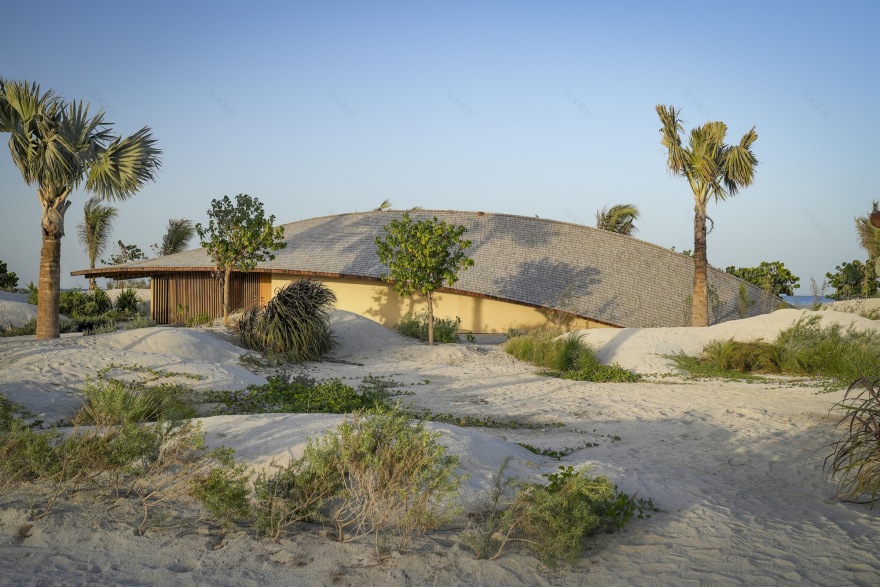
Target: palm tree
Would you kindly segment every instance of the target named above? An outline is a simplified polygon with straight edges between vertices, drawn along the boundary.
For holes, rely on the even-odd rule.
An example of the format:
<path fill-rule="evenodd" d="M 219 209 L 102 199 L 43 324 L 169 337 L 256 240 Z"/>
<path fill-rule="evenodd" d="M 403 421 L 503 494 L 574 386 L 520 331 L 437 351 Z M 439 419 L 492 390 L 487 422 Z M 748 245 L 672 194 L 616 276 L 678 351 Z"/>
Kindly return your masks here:
<path fill-rule="evenodd" d="M 84 206 L 84 221 L 77 226 L 79 239 L 85 248 L 89 258 L 89 268 L 94 270 L 96 260 L 103 252 L 107 245 L 112 229 L 112 224 L 117 215 L 117 209 L 107 205 L 103 205 L 99 197 L 91 197 Z M 89 286 L 91 290 L 97 289 L 95 277 L 89 277 Z"/>
<path fill-rule="evenodd" d="M 687 146 L 683 146 L 679 133 L 683 131 L 683 124 L 679 116 L 680 111 L 671 106 L 657 105 L 656 110 L 661 121 L 661 143 L 668 151 L 667 165 L 670 172 L 686 178 L 692 190 L 695 203 L 694 232 L 694 270 L 691 326 L 708 326 L 708 298 L 706 236 L 706 211 L 710 198 L 720 201 L 737 194 L 739 190 L 752 184 L 758 162 L 751 149 L 758 136 L 754 127 L 743 136 L 738 145 L 729 145 L 724 143 L 727 127 L 723 122 L 708 122 L 691 130 Z"/>
<path fill-rule="evenodd" d="M 50 90 L 42 94 L 39 85 L 0 79 L 0 132 L 10 133 L 9 147 L 13 160 L 28 185 L 37 184 L 38 198 L 42 207 L 42 244 L 40 260 L 38 305 L 36 335 L 38 339 L 59 337 L 59 302 L 61 239 L 64 235 L 64 216 L 71 203 L 68 198 L 73 190 L 84 183 L 85 190 L 93 193 L 103 200 L 123 200 L 132 196 L 149 180 L 153 180 L 160 165 L 159 154 L 149 126 L 123 138 L 111 134 L 112 124 L 104 121 L 103 110 L 90 118 L 88 105 L 80 101 L 68 103 Z"/>
<path fill-rule="evenodd" d="M 184 219 L 170 219 L 164 236 L 163 237 L 161 246 L 156 245 L 152 245 L 156 254 L 162 256 L 169 255 L 185 251 L 190 241 L 195 235 L 195 229 L 193 224 L 190 220 Z"/>
<path fill-rule="evenodd" d="M 872 209 L 873 210 L 864 216 L 854 218 L 860 244 L 868 254 L 868 263 L 869 269 L 873 269 L 876 275 L 880 277 L 880 210 L 878 210 L 878 202 L 874 200 Z M 866 280 L 868 274 L 866 270 Z"/>
<path fill-rule="evenodd" d="M 609 207 L 604 207 L 596 213 L 596 227 L 605 230 L 628 236 L 632 236 L 637 230 L 633 222 L 639 218 L 639 209 L 633 204 L 619 204 Z"/>
<path fill-rule="evenodd" d="M 392 205 L 389 199 L 385 199 L 380 205 L 373 210 L 374 211 L 384 211 L 390 209 Z"/>

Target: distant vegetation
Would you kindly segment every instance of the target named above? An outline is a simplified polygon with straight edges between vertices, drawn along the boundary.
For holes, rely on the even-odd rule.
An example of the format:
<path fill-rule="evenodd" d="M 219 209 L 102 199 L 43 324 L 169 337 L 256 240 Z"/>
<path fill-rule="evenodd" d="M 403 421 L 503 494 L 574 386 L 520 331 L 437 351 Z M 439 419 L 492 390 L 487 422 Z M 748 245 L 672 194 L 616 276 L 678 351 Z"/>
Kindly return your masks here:
<path fill-rule="evenodd" d="M 634 222 L 639 218 L 640 213 L 636 205 L 632 204 L 619 204 L 609 207 L 607 206 L 598 211 L 596 215 L 596 227 L 600 229 L 628 236 L 631 236 L 637 232 Z"/>
<path fill-rule="evenodd" d="M 19 280 L 15 272 L 8 272 L 7 264 L 0 259 L 0 290 L 14 291 L 16 289 Z"/>
<path fill-rule="evenodd" d="M 794 295 L 794 291 L 800 280 L 787 269 L 782 262 L 775 261 L 773 262 L 761 262 L 758 267 L 745 267 L 739 268 L 732 266 L 725 268 L 726 272 L 755 285 L 773 295 Z"/>

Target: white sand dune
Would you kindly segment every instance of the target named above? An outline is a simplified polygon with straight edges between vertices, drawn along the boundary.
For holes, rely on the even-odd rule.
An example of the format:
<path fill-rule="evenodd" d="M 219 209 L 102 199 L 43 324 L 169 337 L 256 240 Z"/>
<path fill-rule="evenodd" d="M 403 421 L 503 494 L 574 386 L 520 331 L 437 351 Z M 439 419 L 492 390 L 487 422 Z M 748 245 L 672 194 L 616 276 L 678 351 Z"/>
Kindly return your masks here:
<path fill-rule="evenodd" d="M 340 544 L 311 529 L 274 543 L 262 542 L 241 531 L 225 538 L 191 529 L 153 530 L 145 536 L 134 535 L 137 512 L 125 519 L 126 504 L 89 503 L 88 489 L 38 522 L 28 522 L 27 503 L 0 497 L 0 585 L 74 584 L 321 585 L 880 585 L 880 509 L 833 501 L 834 489 L 821 470 L 837 417 L 828 411 L 843 393 L 817 394 L 815 388 L 783 383 L 698 382 L 661 379 L 635 384 L 599 384 L 546 378 L 492 346 L 458 345 L 427 347 L 355 315 L 339 312 L 335 320 L 337 343 L 333 362 L 305 364 L 299 371 L 317 378 L 339 377 L 352 384 L 367 374 L 391 377 L 413 395 L 400 398 L 436 412 L 516 420 L 542 426 L 534 429 L 481 429 L 432 424 L 469 475 L 460 500 L 471 510 L 484 500 L 494 472 L 505 457 L 513 457 L 508 475 L 532 479 L 561 465 L 590 468 L 608 476 L 624 490 L 653 500 L 663 511 L 630 524 L 624 532 L 594 538 L 583 560 L 550 572 L 528 551 L 512 548 L 496 561 L 476 561 L 451 530 L 417 540 L 410 551 L 377 564 L 370 542 Z M 133 365 L 203 376 L 199 381 L 181 376 L 173 380 L 200 388 L 240 388 L 263 379 L 244 370 L 237 361 L 242 352 L 210 329 L 155 328 L 49 341 L 0 339 L 0 391 L 51 421 L 74 413 L 84 379 L 111 364 Z M 770 340 L 805 312 L 789 310 L 703 329 L 637 329 L 584 331 L 585 339 L 603 358 L 644 373 L 668 372 L 670 365 L 659 355 L 698 351 L 710 339 Z M 202 418 L 210 445 L 235 447 L 238 460 L 259 468 L 300 455 L 305 442 L 338 424 L 342 416 L 275 414 Z M 514 442 L 554 449 L 589 445 L 558 461 L 533 455 Z M 825 311 L 822 320 L 875 329 L 879 324 L 845 313 Z M 18 538 L 19 528 L 33 523 L 28 539 Z M 138 374 L 116 369 L 113 376 Z M 105 515 L 104 505 L 118 508 Z"/>

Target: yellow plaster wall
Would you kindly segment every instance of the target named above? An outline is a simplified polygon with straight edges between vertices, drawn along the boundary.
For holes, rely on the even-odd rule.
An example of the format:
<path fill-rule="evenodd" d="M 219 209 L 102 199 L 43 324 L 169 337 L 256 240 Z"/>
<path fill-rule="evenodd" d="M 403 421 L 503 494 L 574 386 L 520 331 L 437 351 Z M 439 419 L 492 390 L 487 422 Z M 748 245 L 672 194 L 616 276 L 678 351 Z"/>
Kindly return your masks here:
<path fill-rule="evenodd" d="M 441 318 L 462 318 L 461 331 L 476 333 L 504 333 L 511 326 L 530 328 L 554 324 L 566 330 L 606 327 L 602 324 L 579 318 L 555 316 L 549 311 L 513 303 L 449 293 L 434 293 L 434 316 Z M 419 312 L 427 308 L 424 296 L 399 297 L 390 285 L 367 280 L 315 277 L 333 290 L 337 297 L 336 308 L 364 316 L 393 329 L 407 311 Z M 297 278 L 282 274 L 272 274 L 271 292 Z"/>

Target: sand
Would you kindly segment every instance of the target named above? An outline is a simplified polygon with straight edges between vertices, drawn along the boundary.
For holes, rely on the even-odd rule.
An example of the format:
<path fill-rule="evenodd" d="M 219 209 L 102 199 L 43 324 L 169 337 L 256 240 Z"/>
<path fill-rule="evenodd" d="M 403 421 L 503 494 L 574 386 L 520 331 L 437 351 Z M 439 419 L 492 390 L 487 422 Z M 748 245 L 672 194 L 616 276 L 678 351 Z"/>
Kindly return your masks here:
<path fill-rule="evenodd" d="M 509 475 L 533 479 L 562 465 L 593 468 L 627 491 L 653 500 L 662 511 L 631 523 L 624 531 L 591 539 L 583 560 L 548 570 L 527 550 L 512 548 L 496 561 L 477 560 L 458 540 L 458 527 L 417 540 L 410 550 L 378 563 L 369 541 L 343 544 L 329 540 L 321 529 L 310 529 L 275 543 L 257 541 L 243 531 L 226 537 L 194 526 L 135 534 L 137 513 L 120 506 L 108 513 L 83 492 L 38 522 L 28 522 L 27 503 L 0 497 L 0 584 L 359 585 L 880 585 L 880 508 L 838 502 L 821 468 L 838 417 L 828 412 L 844 392 L 817 393 L 818 388 L 782 378 L 769 383 L 682 380 L 661 354 L 698 351 L 709 338 L 768 339 L 809 311 L 786 310 L 708 328 L 594 330 L 581 333 L 603 358 L 651 376 L 640 384 L 602 384 L 566 381 L 534 375 L 535 368 L 510 358 L 498 346 L 461 344 L 427 347 L 353 314 L 338 312 L 334 322 L 337 340 L 332 362 L 310 363 L 298 369 L 316 378 L 339 377 L 353 383 L 368 374 L 391 377 L 414 394 L 401 399 L 438 412 L 526 421 L 544 426 L 538 429 L 481 429 L 432 424 L 470 476 L 460 498 L 465 507 L 478 508 L 502 459 L 512 457 Z M 264 380 L 237 363 L 241 352 L 214 329 L 156 328 L 56 340 L 0 339 L 0 391 L 50 421 L 71 415 L 79 405 L 79 392 L 86 377 L 111 364 L 134 364 L 204 377 L 197 381 L 180 375 L 178 381 L 200 389 L 238 388 Z M 259 468 L 300 454 L 306 440 L 336 425 L 342 416 L 275 414 L 202 418 L 209 443 L 235 448 L 238 460 Z M 558 461 L 526 452 L 517 442 L 553 449 L 597 444 Z M 832 310 L 820 312 L 823 322 L 878 329 L 879 323 Z M 16 533 L 27 522 L 34 526 L 23 540 Z M 137 376 L 117 369 L 113 375 Z"/>

